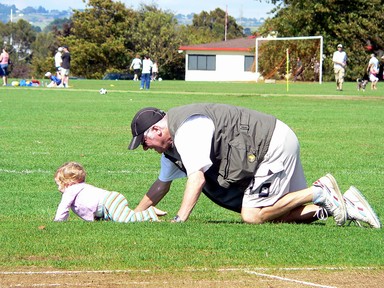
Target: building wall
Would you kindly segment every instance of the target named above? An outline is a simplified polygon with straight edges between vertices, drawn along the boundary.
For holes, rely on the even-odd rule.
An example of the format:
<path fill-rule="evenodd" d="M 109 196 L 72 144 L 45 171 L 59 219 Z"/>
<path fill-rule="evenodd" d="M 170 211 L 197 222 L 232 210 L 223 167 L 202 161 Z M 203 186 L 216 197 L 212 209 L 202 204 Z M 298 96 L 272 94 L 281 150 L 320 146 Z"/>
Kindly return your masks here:
<path fill-rule="evenodd" d="M 188 50 L 186 53 L 186 63 L 185 80 L 188 81 L 256 81 L 256 73 L 252 72 L 244 71 L 244 65 L 245 55 L 250 56 L 254 54 L 246 52 L 216 51 L 197 51 Z M 216 71 L 192 70 L 188 70 L 188 54 L 201 55 L 216 55 Z"/>

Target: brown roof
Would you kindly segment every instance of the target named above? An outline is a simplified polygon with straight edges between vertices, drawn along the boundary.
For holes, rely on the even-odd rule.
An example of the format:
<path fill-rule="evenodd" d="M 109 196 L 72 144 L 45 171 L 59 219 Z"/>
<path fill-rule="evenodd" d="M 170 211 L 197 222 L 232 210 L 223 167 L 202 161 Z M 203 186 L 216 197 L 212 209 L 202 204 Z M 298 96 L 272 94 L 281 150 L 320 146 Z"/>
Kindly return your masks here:
<path fill-rule="evenodd" d="M 251 37 L 233 39 L 225 41 L 218 42 L 205 44 L 192 45 L 188 46 L 181 46 L 180 45 L 179 50 L 188 50 L 211 51 L 247 51 L 247 52 L 255 47 L 255 41 L 256 41 L 254 36 L 249 36 Z"/>

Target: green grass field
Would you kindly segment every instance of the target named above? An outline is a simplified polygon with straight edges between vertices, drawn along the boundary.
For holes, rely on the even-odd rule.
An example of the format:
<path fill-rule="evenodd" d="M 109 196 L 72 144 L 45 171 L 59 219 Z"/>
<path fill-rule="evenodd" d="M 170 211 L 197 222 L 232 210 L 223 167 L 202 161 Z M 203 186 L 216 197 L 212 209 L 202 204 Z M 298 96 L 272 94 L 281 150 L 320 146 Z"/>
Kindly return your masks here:
<path fill-rule="evenodd" d="M 384 222 L 383 192 L 384 150 L 384 84 L 379 83 L 379 91 L 357 92 L 355 83 L 346 83 L 344 92 L 337 92 L 334 83 L 291 83 L 288 92 L 286 84 L 236 83 L 212 83 L 173 81 L 154 82 L 149 91 L 140 91 L 138 82 L 128 81 L 73 80 L 69 89 L 22 87 L 0 87 L 0 271 L 38 269 L 94 270 L 111 269 L 154 269 L 172 271 L 180 269 L 267 267 L 373 267 L 379 269 L 384 268 L 384 230 L 365 229 L 354 226 L 336 227 L 332 219 L 307 225 L 284 224 L 248 225 L 242 223 L 239 215 L 215 205 L 202 195 L 188 222 L 179 224 L 169 222 L 177 212 L 182 198 L 185 180 L 175 181 L 169 193 L 157 207 L 169 212 L 162 223 L 143 223 L 121 224 L 107 222 L 89 223 L 82 221 L 72 214 L 68 223 L 53 223 L 53 219 L 60 197 L 52 176 L 59 165 L 67 161 L 78 161 L 84 165 L 88 173 L 87 182 L 106 189 L 124 193 L 133 209 L 158 175 L 160 155 L 153 151 L 144 152 L 141 148 L 128 152 L 127 146 L 131 138 L 130 123 L 136 111 L 146 106 L 155 106 L 165 110 L 178 105 L 200 102 L 217 102 L 243 106 L 273 114 L 293 128 L 301 143 L 302 160 L 308 185 L 328 172 L 334 174 L 343 192 L 351 185 L 357 186 L 365 195 L 379 216 Z M 108 95 L 99 95 L 98 90 L 103 87 L 108 89 Z"/>

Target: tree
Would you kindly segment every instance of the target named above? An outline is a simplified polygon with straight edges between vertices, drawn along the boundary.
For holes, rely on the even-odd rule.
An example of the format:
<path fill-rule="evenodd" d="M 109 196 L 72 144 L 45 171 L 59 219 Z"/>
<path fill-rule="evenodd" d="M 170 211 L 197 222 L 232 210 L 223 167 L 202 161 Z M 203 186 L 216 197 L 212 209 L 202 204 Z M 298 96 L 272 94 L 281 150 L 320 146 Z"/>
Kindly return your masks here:
<path fill-rule="evenodd" d="M 138 21 L 132 38 L 135 49 L 136 52 L 142 55 L 146 54 L 158 62 L 161 76 L 170 79 L 180 78 L 180 73 L 179 69 L 174 69 L 178 62 L 183 61 L 183 57 L 177 52 L 179 47 L 181 44 L 181 38 L 178 29 L 177 21 L 172 13 L 165 12 L 153 5 L 142 5 L 138 13 Z"/>
<path fill-rule="evenodd" d="M 30 14 L 38 12 L 36 10 L 36 9 L 30 6 L 29 6 L 25 8 L 21 11 L 25 14 Z"/>
<path fill-rule="evenodd" d="M 8 50 L 11 58 L 13 62 L 12 69 L 12 77 L 23 77 L 29 74 L 31 55 L 31 44 L 35 41 L 36 37 L 36 33 L 33 28 L 29 23 L 24 20 L 20 20 L 15 23 L 9 22 L 5 24 L 0 23 L 0 38 L 2 43 L 6 44 Z"/>
<path fill-rule="evenodd" d="M 37 33 L 33 29 L 32 25 L 26 21 L 22 19 L 15 23 L 8 22 L 7 24 L 10 28 L 10 32 L 12 36 L 12 44 L 15 48 L 17 52 L 19 59 L 26 59 L 30 57 L 31 53 L 31 44 L 35 41 Z"/>
<path fill-rule="evenodd" d="M 129 55 L 132 48 L 131 40 L 133 32 L 131 28 L 135 25 L 136 13 L 130 9 L 126 9 L 122 3 L 109 0 L 90 0 L 84 11 L 76 11 L 72 17 L 73 27 L 68 35 L 59 36 L 62 45 L 68 45 L 73 56 L 71 64 L 72 68 L 72 72 L 76 75 L 91 78 L 101 78 L 102 74 L 109 71 L 126 69 L 129 64 Z"/>
<path fill-rule="evenodd" d="M 221 41 L 225 40 L 225 26 L 227 21 L 227 39 L 233 39 L 245 36 L 243 33 L 243 28 L 237 24 L 235 19 L 231 16 L 225 14 L 227 13 L 219 8 L 217 8 L 213 11 L 209 12 L 203 11 L 199 14 L 195 14 L 193 18 L 192 27 L 191 31 L 195 31 L 205 36 L 202 38 L 207 38 L 208 34 L 210 37 L 210 41 L 204 41 L 209 42 Z"/>
<path fill-rule="evenodd" d="M 32 66 L 31 73 L 34 78 L 43 78 L 45 73 L 48 71 L 55 71 L 54 59 L 53 55 L 57 52 L 58 45 L 57 44 L 57 40 L 53 32 L 48 33 L 39 33 L 36 39 L 33 43 L 31 47 L 33 52 L 33 57 L 31 62 Z"/>
<path fill-rule="evenodd" d="M 71 20 L 67 18 L 58 18 L 53 21 L 46 26 L 43 31 L 45 32 L 49 32 L 54 31 L 58 35 L 60 35 L 58 31 L 63 32 L 66 26 L 71 25 Z"/>
<path fill-rule="evenodd" d="M 75 11 L 72 20 L 72 25 L 68 33 L 57 37 L 62 45 L 68 45 L 72 54 L 71 71 L 76 75 L 91 78 L 101 78 L 105 72 L 123 71 L 127 69 L 136 53 L 142 55 L 147 54 L 159 62 L 161 77 L 174 78 L 180 74 L 171 67 L 182 59 L 177 50 L 181 43 L 177 22 L 171 13 L 162 11 L 154 5 L 142 5 L 138 12 L 128 9 L 121 3 L 110 0 L 90 0 L 84 11 Z M 57 34 L 62 33 L 56 29 Z"/>
<path fill-rule="evenodd" d="M 272 31 L 278 31 L 278 36 L 298 36 L 321 35 L 324 37 L 324 54 L 327 56 L 324 62 L 325 74 L 328 79 L 332 79 L 332 54 L 336 49 L 337 43 L 342 43 L 345 47 L 349 59 L 346 77 L 347 80 L 355 79 L 361 77 L 365 70 L 368 60 L 369 54 L 374 52 L 380 56 L 382 55 L 384 46 L 384 32 L 382 28 L 384 20 L 382 16 L 384 12 L 384 1 L 380 0 L 373 0 L 368 2 L 364 0 L 347 1 L 345 0 L 322 0 L 318 1 L 288 0 L 285 1 L 273 0 L 271 2 L 277 5 L 274 17 L 267 20 L 259 30 L 260 33 L 265 35 Z"/>
<path fill-rule="evenodd" d="M 0 23 L 0 39 L 1 43 L 5 43 L 5 42 L 9 43 L 11 33 L 10 30 L 10 25 L 5 24 L 1 22 Z"/>

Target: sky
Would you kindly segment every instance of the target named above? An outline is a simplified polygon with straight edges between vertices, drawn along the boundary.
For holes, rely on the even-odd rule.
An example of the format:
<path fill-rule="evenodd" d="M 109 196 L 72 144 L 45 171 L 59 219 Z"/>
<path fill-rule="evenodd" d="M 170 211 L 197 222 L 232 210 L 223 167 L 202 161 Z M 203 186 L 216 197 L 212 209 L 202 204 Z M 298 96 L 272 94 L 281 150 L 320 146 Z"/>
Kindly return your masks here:
<path fill-rule="evenodd" d="M 235 18 L 268 18 L 268 12 L 275 6 L 263 0 L 204 0 L 148 0 L 137 1 L 127 0 L 119 0 L 122 2 L 129 8 L 137 9 L 139 7 L 139 3 L 150 4 L 155 4 L 163 10 L 169 10 L 175 14 L 182 14 L 199 13 L 202 11 L 211 11 L 217 8 L 220 8 L 225 11 L 227 9 L 229 15 Z M 1 4 L 12 5 L 16 5 L 17 8 L 22 9 L 28 6 L 36 8 L 41 6 L 48 10 L 66 10 L 70 8 L 77 9 L 84 9 L 85 5 L 82 0 L 62 0 L 58 1 L 46 0 L 1 0 Z"/>

